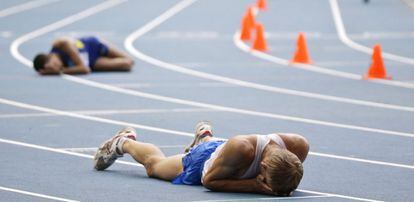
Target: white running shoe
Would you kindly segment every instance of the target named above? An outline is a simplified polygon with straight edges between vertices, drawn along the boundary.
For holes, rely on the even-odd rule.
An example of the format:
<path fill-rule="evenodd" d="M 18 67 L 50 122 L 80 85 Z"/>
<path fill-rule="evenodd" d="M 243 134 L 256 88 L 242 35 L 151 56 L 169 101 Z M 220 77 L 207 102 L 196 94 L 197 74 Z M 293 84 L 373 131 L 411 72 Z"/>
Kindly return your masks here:
<path fill-rule="evenodd" d="M 134 128 L 130 127 L 126 127 L 120 131 L 113 137 L 102 144 L 98 149 L 95 155 L 94 160 L 94 168 L 97 170 L 103 170 L 107 168 L 114 163 L 116 159 L 123 156 L 122 146 L 123 144 L 127 138 L 129 139 L 136 140 L 136 133 Z"/>
<path fill-rule="evenodd" d="M 185 148 L 185 153 L 189 152 L 190 149 L 200 143 L 202 139 L 208 136 L 212 137 L 213 136 L 212 129 L 212 124 L 208 121 L 202 121 L 198 123 L 195 128 L 195 137 L 193 141 L 190 145 Z"/>

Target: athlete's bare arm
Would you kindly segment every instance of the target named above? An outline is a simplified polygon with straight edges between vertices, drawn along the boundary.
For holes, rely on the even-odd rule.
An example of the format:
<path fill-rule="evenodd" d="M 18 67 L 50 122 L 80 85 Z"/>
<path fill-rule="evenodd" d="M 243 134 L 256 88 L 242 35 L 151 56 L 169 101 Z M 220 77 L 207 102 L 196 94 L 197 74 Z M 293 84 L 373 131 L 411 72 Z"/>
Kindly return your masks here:
<path fill-rule="evenodd" d="M 210 169 L 203 178 L 203 184 L 205 187 L 214 191 L 243 192 L 270 194 L 274 194 L 271 189 L 271 188 L 266 185 L 262 176 L 250 179 L 246 179 L 240 180 L 235 178 L 243 174 L 251 163 L 254 158 L 255 150 L 256 138 L 251 138 L 254 136 L 236 136 L 228 140 L 228 141 Z"/>
<path fill-rule="evenodd" d="M 307 140 L 302 136 L 297 134 L 287 133 L 278 133 L 284 142 L 288 150 L 296 155 L 301 161 L 303 163 L 305 160 L 309 151 L 309 145 Z"/>
<path fill-rule="evenodd" d="M 53 47 L 58 49 L 66 53 L 74 63 L 74 66 L 70 67 L 62 67 L 62 73 L 69 74 L 86 74 L 90 72 L 90 69 L 83 62 L 80 57 L 77 49 L 74 42 L 73 43 L 73 39 L 65 38 L 61 38 L 57 40 L 53 43 Z"/>

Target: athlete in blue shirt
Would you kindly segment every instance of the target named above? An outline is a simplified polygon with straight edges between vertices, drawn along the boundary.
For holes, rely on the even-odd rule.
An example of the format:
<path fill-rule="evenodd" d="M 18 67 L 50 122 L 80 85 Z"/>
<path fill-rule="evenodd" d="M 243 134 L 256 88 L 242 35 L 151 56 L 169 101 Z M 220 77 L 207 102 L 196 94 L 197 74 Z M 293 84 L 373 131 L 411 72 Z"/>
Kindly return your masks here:
<path fill-rule="evenodd" d="M 118 50 L 103 43 L 97 37 L 82 37 L 78 39 L 74 39 L 66 37 L 56 39 L 53 43 L 52 50 L 47 54 L 41 53 L 36 56 L 33 61 L 34 68 L 40 75 L 50 75 L 63 73 L 68 74 L 86 74 L 92 71 L 130 71 L 134 63 L 134 61 L 125 54 Z"/>

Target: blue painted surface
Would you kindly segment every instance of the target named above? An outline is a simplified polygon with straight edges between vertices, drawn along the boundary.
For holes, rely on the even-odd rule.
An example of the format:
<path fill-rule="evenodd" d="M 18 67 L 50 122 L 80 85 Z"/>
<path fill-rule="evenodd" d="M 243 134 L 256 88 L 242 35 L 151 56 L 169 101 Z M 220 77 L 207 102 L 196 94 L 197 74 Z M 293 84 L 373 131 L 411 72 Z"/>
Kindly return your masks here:
<path fill-rule="evenodd" d="M 225 1 L 212 0 L 197 2 L 135 41 L 134 47 L 152 57 L 191 69 L 271 86 L 384 103 L 414 107 L 414 90 L 381 85 L 363 81 L 348 80 L 283 66 L 261 60 L 239 50 L 232 41 L 233 34 L 239 28 L 240 20 L 246 8 L 252 1 Z M 199 200 L 252 199 L 266 197 L 252 194 L 220 193 L 209 192 L 205 188 L 190 186 L 175 186 L 167 182 L 147 178 L 144 169 L 117 164 L 104 172 L 93 171 L 91 159 L 77 157 L 13 145 L 1 143 L 0 186 L 8 187 L 81 201 L 115 201 L 119 200 L 160 201 L 195 201 Z M 410 112 L 373 108 L 267 92 L 226 84 L 169 71 L 136 59 L 135 69 L 129 73 L 99 73 L 81 76 L 81 78 L 153 94 L 218 105 L 250 110 L 403 132 L 414 133 L 414 114 Z M 86 9 L 103 1 L 62 1 L 0 19 L 1 31 L 11 31 L 10 37 L 0 36 L 0 98 L 61 110 L 76 111 L 98 110 L 193 109 L 198 107 L 160 101 L 103 90 L 71 82 L 58 77 L 40 77 L 12 57 L 8 51 L 12 41 L 24 34 Z M 209 120 L 213 122 L 216 136 L 228 138 L 236 134 L 290 132 L 302 134 L 310 141 L 312 151 L 331 154 L 410 165 L 414 165 L 413 138 L 403 137 L 239 114 L 228 112 L 206 111 L 93 115 L 99 117 L 191 133 L 198 120 Z M 318 32 L 321 38 L 309 37 L 308 44 L 311 55 L 316 65 L 357 74 L 365 74 L 370 62 L 370 56 L 352 49 L 341 43 L 337 36 L 328 1 L 284 1 L 268 1 L 268 10 L 258 16 L 268 32 L 275 33 Z M 389 201 L 412 201 L 414 170 L 313 156 L 309 156 L 305 164 L 305 176 L 300 186 L 302 189 Z M 0 138 L 13 140 L 55 148 L 83 148 L 96 147 L 118 130 L 120 126 L 61 116 L 32 116 L 41 112 L 0 104 Z M 83 34 L 97 34 L 124 50 L 123 43 L 127 36 L 178 2 L 165 0 L 161 1 L 130 1 L 24 43 L 19 49 L 26 58 L 32 58 L 37 52 L 49 50 L 50 43 L 56 36 Z M 345 26 L 350 34 L 361 34 L 365 32 L 411 32 L 413 10 L 400 1 L 377 0 L 367 5 L 354 1 L 339 1 Z M 175 146 L 162 149 L 169 155 L 181 152 L 193 138 L 150 131 L 138 130 L 138 139 L 161 146 Z M 407 37 L 398 39 L 355 40 L 365 45 L 381 42 L 390 52 L 408 57 L 414 57 L 414 38 Z M 268 40 L 270 48 L 269 54 L 289 60 L 295 47 L 295 38 L 274 38 Z M 414 81 L 414 66 L 385 60 L 388 70 L 395 80 Z M 0 190 L 0 198 L 9 201 L 31 201 L 39 199 Z M 345 199 L 333 198 L 301 199 L 307 201 L 340 201 Z M 6 1 L 1 9 L 24 2 Z M 209 37 L 199 37 L 198 33 L 210 33 Z M 30 114 L 25 117 L 9 117 L 20 114 Z M 295 196 L 310 195 L 296 192 Z M 133 161 L 128 157 L 122 160 Z"/>

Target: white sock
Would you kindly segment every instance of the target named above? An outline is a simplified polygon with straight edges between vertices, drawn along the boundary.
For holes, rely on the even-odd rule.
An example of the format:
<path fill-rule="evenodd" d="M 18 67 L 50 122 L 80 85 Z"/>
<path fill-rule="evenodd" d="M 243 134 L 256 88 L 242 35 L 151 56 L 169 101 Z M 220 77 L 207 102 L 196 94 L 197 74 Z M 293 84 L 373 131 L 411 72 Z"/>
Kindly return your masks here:
<path fill-rule="evenodd" d="M 117 150 L 117 152 L 119 155 L 123 155 L 124 153 L 122 147 L 123 149 L 123 145 L 128 138 L 126 137 L 123 137 L 119 138 L 119 139 L 116 146 Z"/>

